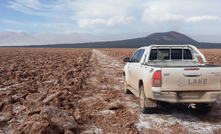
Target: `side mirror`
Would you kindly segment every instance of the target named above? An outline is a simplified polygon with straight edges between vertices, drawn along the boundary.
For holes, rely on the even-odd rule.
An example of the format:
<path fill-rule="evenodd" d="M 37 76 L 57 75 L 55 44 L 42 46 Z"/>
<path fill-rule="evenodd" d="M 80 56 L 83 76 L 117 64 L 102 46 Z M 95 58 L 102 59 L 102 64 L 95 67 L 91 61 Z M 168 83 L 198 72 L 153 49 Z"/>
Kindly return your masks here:
<path fill-rule="evenodd" d="M 128 57 L 127 57 L 122 60 L 125 62 L 130 62 L 130 58 Z"/>

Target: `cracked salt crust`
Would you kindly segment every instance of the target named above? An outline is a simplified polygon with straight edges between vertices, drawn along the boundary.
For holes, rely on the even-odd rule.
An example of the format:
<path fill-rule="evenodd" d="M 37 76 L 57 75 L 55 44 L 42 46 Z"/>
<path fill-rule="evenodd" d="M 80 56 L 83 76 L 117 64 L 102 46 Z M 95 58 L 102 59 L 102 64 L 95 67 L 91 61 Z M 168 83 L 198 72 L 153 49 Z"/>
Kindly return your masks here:
<path fill-rule="evenodd" d="M 181 113 L 177 113 L 179 112 L 175 110 L 174 111 L 171 115 L 164 116 L 160 116 L 156 114 L 147 115 L 143 114 L 140 114 L 139 117 L 139 121 L 136 125 L 137 129 L 140 131 L 145 128 L 150 130 L 150 126 L 158 126 L 162 129 L 160 129 L 162 132 L 171 131 L 169 128 L 170 126 L 175 124 L 177 123 L 182 126 L 191 133 L 205 133 L 212 134 L 214 130 L 221 128 L 221 125 L 216 125 L 208 123 L 205 123 L 201 121 L 197 118 L 190 115 L 186 115 Z M 185 119 L 185 120 L 182 119 L 186 118 Z M 162 118 L 163 117 L 165 118 Z M 185 121 L 186 120 L 188 121 Z"/>
<path fill-rule="evenodd" d="M 100 112 L 101 115 L 110 116 L 110 114 L 115 114 L 115 111 L 111 110 L 105 110 Z"/>
<path fill-rule="evenodd" d="M 18 86 L 23 84 L 24 83 L 19 83 L 17 84 L 16 84 L 4 87 L 5 88 L 0 88 L 0 91 L 3 91 L 9 89 L 11 87 L 13 87 Z"/>
<path fill-rule="evenodd" d="M 98 99 L 103 100 L 102 94 L 98 94 L 92 97 L 84 98 L 83 98 L 78 101 L 84 101 L 93 100 L 97 100 Z"/>
<path fill-rule="evenodd" d="M 13 106 L 13 111 L 14 113 L 18 113 L 26 108 L 24 107 L 26 106 L 20 105 L 19 106 L 13 105 Z"/>
<path fill-rule="evenodd" d="M 122 89 L 118 86 L 114 86 L 113 88 L 117 90 L 121 90 Z"/>
<path fill-rule="evenodd" d="M 101 129 L 96 126 L 87 126 L 87 128 L 90 128 L 82 132 L 82 134 L 102 134 L 102 129 Z"/>
<path fill-rule="evenodd" d="M 128 107 L 135 108 L 139 108 L 139 105 L 135 103 L 131 102 L 127 101 L 129 102 L 126 102 L 126 104 Z"/>

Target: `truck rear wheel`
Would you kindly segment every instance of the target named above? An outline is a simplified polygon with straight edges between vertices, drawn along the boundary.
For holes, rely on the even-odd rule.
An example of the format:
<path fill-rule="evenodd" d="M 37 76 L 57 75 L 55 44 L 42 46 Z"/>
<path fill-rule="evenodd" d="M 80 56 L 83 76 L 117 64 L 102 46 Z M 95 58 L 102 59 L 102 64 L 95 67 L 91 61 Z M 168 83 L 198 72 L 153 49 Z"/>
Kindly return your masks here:
<path fill-rule="evenodd" d="M 205 114 L 209 113 L 212 109 L 212 106 L 206 106 L 208 105 L 203 103 L 199 103 L 197 104 L 196 105 L 196 110 L 198 113 Z"/>
<path fill-rule="evenodd" d="M 131 94 L 131 92 L 132 91 L 128 90 L 127 85 L 128 87 L 126 80 L 126 76 L 123 77 L 124 85 L 124 92 L 127 94 Z"/>
<path fill-rule="evenodd" d="M 154 112 L 154 108 L 149 108 L 145 106 L 146 98 L 144 91 L 144 89 L 143 85 L 140 86 L 139 99 L 139 103 L 141 112 L 146 114 L 150 114 Z"/>

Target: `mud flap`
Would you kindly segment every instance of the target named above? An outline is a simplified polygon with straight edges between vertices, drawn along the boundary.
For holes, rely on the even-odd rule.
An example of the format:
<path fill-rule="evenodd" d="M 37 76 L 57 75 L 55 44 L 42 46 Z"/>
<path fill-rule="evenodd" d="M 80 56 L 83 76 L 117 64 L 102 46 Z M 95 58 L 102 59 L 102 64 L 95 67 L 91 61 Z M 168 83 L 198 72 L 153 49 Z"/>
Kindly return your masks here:
<path fill-rule="evenodd" d="M 145 102 L 145 107 L 151 108 L 156 107 L 157 107 L 157 101 L 155 100 L 151 100 L 147 98 Z"/>

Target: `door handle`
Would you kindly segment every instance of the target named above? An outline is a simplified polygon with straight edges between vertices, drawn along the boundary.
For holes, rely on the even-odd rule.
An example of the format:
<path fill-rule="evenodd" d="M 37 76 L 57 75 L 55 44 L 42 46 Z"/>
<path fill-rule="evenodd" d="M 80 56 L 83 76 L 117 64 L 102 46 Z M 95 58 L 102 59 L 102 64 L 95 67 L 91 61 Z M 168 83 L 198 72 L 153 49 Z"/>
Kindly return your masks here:
<path fill-rule="evenodd" d="M 198 77 L 202 75 L 202 73 L 184 73 L 182 74 L 186 77 Z"/>

